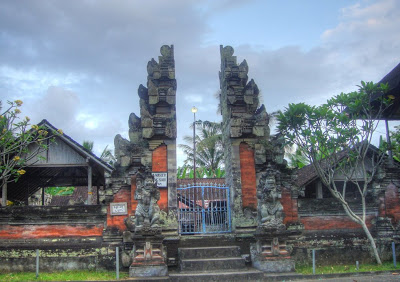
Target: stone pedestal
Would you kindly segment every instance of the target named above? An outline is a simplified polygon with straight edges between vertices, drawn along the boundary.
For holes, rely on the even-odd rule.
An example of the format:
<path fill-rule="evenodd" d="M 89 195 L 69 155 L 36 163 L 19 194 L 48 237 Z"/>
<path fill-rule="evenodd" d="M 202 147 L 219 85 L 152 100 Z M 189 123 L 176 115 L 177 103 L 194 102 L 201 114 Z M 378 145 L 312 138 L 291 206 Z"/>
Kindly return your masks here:
<path fill-rule="evenodd" d="M 295 262 L 290 258 L 290 249 L 289 251 L 286 245 L 286 240 L 292 235 L 296 235 L 299 231 L 290 231 L 283 229 L 276 229 L 272 228 L 258 227 L 255 235 L 257 242 L 251 246 L 251 258 L 253 267 L 264 272 L 291 272 L 295 271 Z"/>
<path fill-rule="evenodd" d="M 147 265 L 135 266 L 131 265 L 129 269 L 129 277 L 160 277 L 167 276 L 168 274 L 168 267 L 165 265 Z"/>
<path fill-rule="evenodd" d="M 164 249 L 163 244 L 163 236 L 159 235 L 150 236 L 148 235 L 136 235 L 136 234 L 132 236 L 133 244 L 133 248 L 132 252 L 133 256 L 133 261 L 129 269 L 129 277 L 159 277 L 168 275 L 168 268 L 166 262 L 166 258 Z"/>
<path fill-rule="evenodd" d="M 269 273 L 277 273 L 290 272 L 294 272 L 295 270 L 295 262 L 291 259 L 282 259 L 274 258 L 269 260 L 267 259 L 263 259 L 265 260 L 260 259 L 253 261 L 253 267 L 261 271 Z"/>

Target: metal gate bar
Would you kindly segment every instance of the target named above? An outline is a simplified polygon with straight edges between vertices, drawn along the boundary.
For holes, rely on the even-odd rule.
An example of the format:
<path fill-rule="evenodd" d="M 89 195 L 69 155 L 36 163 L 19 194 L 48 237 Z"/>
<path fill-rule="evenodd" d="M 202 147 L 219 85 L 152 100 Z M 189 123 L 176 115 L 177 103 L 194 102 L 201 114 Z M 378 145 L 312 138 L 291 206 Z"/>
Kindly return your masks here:
<path fill-rule="evenodd" d="M 177 188 L 179 233 L 182 234 L 220 233 L 231 232 L 231 217 L 230 206 L 229 187 L 222 185 L 212 185 L 199 183 L 195 186 L 185 186 Z"/>

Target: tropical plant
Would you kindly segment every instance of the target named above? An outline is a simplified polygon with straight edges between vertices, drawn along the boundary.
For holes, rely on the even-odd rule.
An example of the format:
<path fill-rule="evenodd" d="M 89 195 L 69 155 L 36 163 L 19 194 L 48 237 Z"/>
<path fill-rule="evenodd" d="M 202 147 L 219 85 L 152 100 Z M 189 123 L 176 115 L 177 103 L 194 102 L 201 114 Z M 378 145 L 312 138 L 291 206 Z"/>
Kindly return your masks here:
<path fill-rule="evenodd" d="M 100 156 L 101 159 L 111 165 L 113 165 L 115 161 L 115 158 L 113 154 L 111 149 L 108 148 L 108 144 L 103 150 Z M 88 152 L 93 153 L 94 143 L 93 141 L 84 140 L 82 144 L 83 148 Z"/>
<path fill-rule="evenodd" d="M 45 193 L 47 193 L 53 196 L 61 196 L 72 195 L 75 189 L 75 187 L 48 187 L 46 188 L 45 189 Z"/>
<path fill-rule="evenodd" d="M 101 155 L 100 156 L 101 159 L 106 162 L 112 165 L 114 164 L 116 160 L 114 154 L 113 156 L 112 150 L 108 148 L 108 145 L 106 145 L 106 146 L 103 150 Z"/>
<path fill-rule="evenodd" d="M 342 207 L 351 220 L 360 224 L 369 241 L 377 263 L 382 264 L 378 253 L 375 242 L 366 223 L 366 199 L 368 192 L 368 188 L 373 180 L 383 160 L 384 154 L 371 145 L 372 136 L 376 129 L 383 112 L 391 104 L 390 99 L 385 99 L 383 94 L 388 91 L 388 85 L 376 85 L 371 82 L 362 82 L 357 91 L 346 94 L 342 93 L 328 100 L 326 104 L 319 106 L 311 106 L 304 103 L 290 104 L 278 117 L 279 124 L 278 128 L 288 144 L 295 144 L 310 161 L 322 182 Z M 346 187 L 349 184 L 355 185 L 360 195 L 361 214 L 355 212 L 346 200 Z M 339 187 L 335 181 L 335 175 L 341 174 L 344 178 L 343 187 Z M 361 171 L 363 181 L 359 181 Z"/>
<path fill-rule="evenodd" d="M 94 143 L 93 141 L 84 140 L 82 144 L 83 148 L 88 152 L 93 153 Z"/>
<path fill-rule="evenodd" d="M 2 204 L 4 207 L 7 203 L 7 183 L 14 181 L 18 181 L 19 177 L 26 173 L 25 167 L 36 158 L 40 158 L 40 153 L 48 149 L 48 140 L 54 142 L 55 138 L 54 136 L 62 134 L 62 130 L 49 133 L 47 127 L 36 125 L 29 126 L 30 117 L 20 118 L 21 110 L 19 109 L 23 102 L 20 99 L 15 101 L 7 101 L 8 106 L 3 112 L 2 107 L 2 103 L 0 100 L 0 186 L 2 189 Z"/>
<path fill-rule="evenodd" d="M 395 126 L 395 131 L 390 131 L 390 135 L 391 147 L 393 158 L 394 159 L 399 162 L 400 162 L 400 126 Z M 381 147 L 385 149 L 383 150 L 386 150 L 388 146 L 387 147 L 387 142 L 381 139 L 380 142 Z"/>
<path fill-rule="evenodd" d="M 310 164 L 310 163 L 306 155 L 298 148 L 296 148 L 293 153 L 292 151 L 286 152 L 286 157 L 288 158 L 289 162 L 289 166 L 293 168 L 301 168 L 305 166 Z"/>
<path fill-rule="evenodd" d="M 196 163 L 199 167 L 203 167 L 209 169 L 214 172 L 219 168 L 224 168 L 223 160 L 222 131 L 222 123 L 213 122 L 205 121 L 204 122 L 200 120 L 201 121 L 196 121 L 196 135 L 195 139 L 196 143 Z M 193 162 L 193 136 L 183 136 L 186 143 L 191 145 L 183 144 L 178 145 L 183 151 L 187 157 L 184 162 L 185 166 L 192 166 Z"/>
<path fill-rule="evenodd" d="M 203 167 L 197 167 L 196 170 L 196 178 L 224 178 L 225 176 L 225 170 L 220 168 L 218 168 L 214 170 Z M 194 171 L 191 167 L 185 166 L 181 167 L 178 167 L 177 172 L 177 178 L 180 179 L 189 179 L 194 178 Z"/>

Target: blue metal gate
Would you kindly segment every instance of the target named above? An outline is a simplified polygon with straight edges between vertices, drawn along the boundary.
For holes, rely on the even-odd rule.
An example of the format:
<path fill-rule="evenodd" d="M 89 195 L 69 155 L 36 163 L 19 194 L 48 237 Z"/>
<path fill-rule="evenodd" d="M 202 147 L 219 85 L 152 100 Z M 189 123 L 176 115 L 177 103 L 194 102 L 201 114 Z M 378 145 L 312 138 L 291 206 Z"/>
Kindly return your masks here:
<path fill-rule="evenodd" d="M 177 188 L 178 206 L 179 234 L 221 233 L 231 232 L 231 219 L 230 206 L 229 187 L 221 185 L 212 185 L 199 183 L 194 186 L 185 186 Z"/>

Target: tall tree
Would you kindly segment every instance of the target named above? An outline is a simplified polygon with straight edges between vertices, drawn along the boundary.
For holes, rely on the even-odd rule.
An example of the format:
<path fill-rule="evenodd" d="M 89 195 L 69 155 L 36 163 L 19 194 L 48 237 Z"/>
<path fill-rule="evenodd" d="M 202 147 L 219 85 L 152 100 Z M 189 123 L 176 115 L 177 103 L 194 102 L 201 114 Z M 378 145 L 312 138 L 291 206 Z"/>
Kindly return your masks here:
<path fill-rule="evenodd" d="M 308 159 L 323 183 L 342 207 L 351 220 L 361 225 L 371 245 L 377 263 L 382 264 L 375 243 L 366 222 L 367 218 L 367 210 L 366 199 L 368 192 L 368 188 L 373 180 L 379 167 L 382 163 L 384 155 L 381 151 L 375 150 L 371 143 L 372 138 L 383 112 L 390 104 L 390 99 L 380 98 L 388 89 L 388 85 L 376 85 L 371 82 L 366 83 L 362 82 L 357 91 L 346 94 L 342 93 L 328 100 L 326 104 L 319 106 L 311 106 L 304 103 L 290 104 L 278 117 L 279 124 L 278 128 L 288 143 L 294 143 Z M 354 183 L 360 196 L 361 214 L 355 212 L 350 206 L 346 198 L 346 186 Z M 345 178 L 343 187 L 339 187 L 335 181 L 335 176 L 339 174 Z M 361 174 L 363 181 L 359 181 Z"/>
<path fill-rule="evenodd" d="M 111 165 L 113 165 L 115 161 L 115 158 L 113 154 L 111 149 L 108 148 L 108 144 L 103 150 L 100 156 L 101 159 Z M 86 140 L 84 141 L 83 141 L 82 145 L 87 152 L 93 153 L 94 143 L 95 142 L 91 141 Z"/>
<path fill-rule="evenodd" d="M 91 152 L 89 153 L 93 153 L 94 143 L 93 141 L 84 140 L 82 144 L 82 145 L 86 151 Z"/>
<path fill-rule="evenodd" d="M 196 162 L 200 167 L 204 167 L 213 171 L 221 168 L 224 166 L 223 161 L 222 133 L 222 123 L 213 122 L 205 121 L 196 121 L 196 134 L 195 138 L 196 142 Z M 193 136 L 184 136 L 184 139 L 187 144 L 179 144 L 179 147 L 183 150 L 187 157 L 184 162 L 186 166 L 192 166 L 194 153 L 193 150 Z"/>
<path fill-rule="evenodd" d="M 311 164 L 310 163 L 307 157 L 303 152 L 301 149 L 297 148 L 294 150 L 293 146 L 287 146 L 287 148 L 291 149 L 290 151 L 288 150 L 286 151 L 286 155 L 289 161 L 289 166 L 293 168 L 301 168 L 309 164 Z"/>

